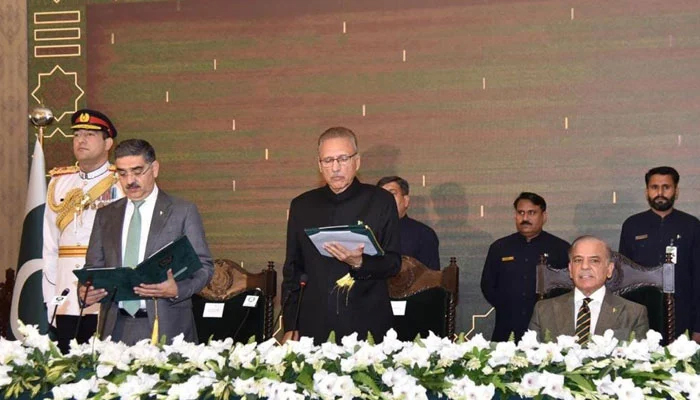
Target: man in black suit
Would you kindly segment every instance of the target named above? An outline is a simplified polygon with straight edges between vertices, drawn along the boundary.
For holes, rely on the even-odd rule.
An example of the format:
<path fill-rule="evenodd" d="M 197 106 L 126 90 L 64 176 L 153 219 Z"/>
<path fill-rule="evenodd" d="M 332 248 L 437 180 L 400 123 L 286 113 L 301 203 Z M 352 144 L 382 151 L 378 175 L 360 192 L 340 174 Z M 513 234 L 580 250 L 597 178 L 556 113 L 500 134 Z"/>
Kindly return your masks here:
<path fill-rule="evenodd" d="M 434 230 L 427 225 L 408 216 L 407 212 L 410 204 L 409 185 L 406 180 L 398 176 L 387 176 L 382 178 L 377 182 L 377 186 L 381 187 L 390 192 L 394 197 L 396 203 L 399 216 L 399 226 L 401 234 L 401 254 L 415 258 L 429 268 L 438 271 L 440 270 L 439 245 L 439 240 Z"/>
<path fill-rule="evenodd" d="M 304 193 L 292 200 L 289 211 L 286 258 L 283 270 L 282 297 L 285 333 L 285 340 L 300 335 L 313 337 L 316 343 L 324 342 L 332 330 L 339 339 L 356 331 L 361 340 L 371 333 L 375 339 L 381 340 L 391 325 L 392 315 L 386 278 L 396 275 L 400 269 L 400 241 L 396 205 L 390 193 L 378 187 L 361 183 L 355 176 L 360 166 L 360 157 L 355 134 L 344 126 L 327 129 L 319 138 L 317 164 L 327 185 Z M 385 255 L 363 255 L 363 247 L 347 248 L 338 243 L 326 242 L 324 248 L 332 257 L 321 255 L 303 229 L 328 226 L 358 224 L 358 220 L 372 229 Z M 355 281 L 350 288 L 340 285 L 346 275 Z M 304 274 L 307 278 L 303 295 L 299 288 Z"/>
<path fill-rule="evenodd" d="M 645 175 L 646 195 L 650 209 L 629 217 L 622 225 L 619 247 L 619 252 L 639 264 L 650 267 L 658 266 L 665 262 L 667 255 L 671 257 L 671 262 L 675 264 L 675 319 L 676 336 L 689 332 L 694 340 L 700 344 L 700 220 L 696 217 L 675 208 L 674 206 L 679 194 L 679 174 L 673 167 L 661 166 L 649 170 Z"/>
<path fill-rule="evenodd" d="M 486 300 L 496 309 L 496 321 L 491 341 L 507 341 L 512 332 L 516 341 L 520 340 L 529 323 L 536 300 L 535 285 L 536 267 L 542 258 L 552 268 L 563 269 L 567 264 L 568 242 L 543 230 L 543 227 L 547 221 L 547 204 L 541 196 L 531 192 L 522 192 L 514 201 L 516 233 L 496 240 L 489 248 L 481 279 L 481 289 Z"/>
<path fill-rule="evenodd" d="M 120 143 L 115 150 L 117 174 L 127 197 L 100 209 L 96 216 L 86 256 L 86 267 L 132 267 L 175 239 L 186 235 L 192 244 L 203 266 L 190 277 L 176 282 L 173 277 L 172 271 L 168 271 L 166 280 L 157 284 L 142 284 L 134 288 L 134 292 L 144 299 L 133 302 L 106 303 L 101 306 L 100 315 L 105 327 L 99 332 L 102 339 L 111 336 L 112 340 L 132 344 L 149 337 L 157 316 L 159 323 L 159 336 L 164 335 L 169 343 L 177 335 L 183 333 L 186 341 L 197 342 L 197 337 L 192 310 L 191 296 L 207 285 L 213 274 L 213 264 L 206 240 L 201 218 L 195 205 L 168 195 L 159 189 L 155 181 L 160 170 L 153 147 L 144 140 L 130 139 Z M 104 289 L 90 287 L 86 299 L 86 305 L 94 304 L 110 294 Z M 86 289 L 83 285 L 79 291 L 80 298 L 84 298 Z"/>

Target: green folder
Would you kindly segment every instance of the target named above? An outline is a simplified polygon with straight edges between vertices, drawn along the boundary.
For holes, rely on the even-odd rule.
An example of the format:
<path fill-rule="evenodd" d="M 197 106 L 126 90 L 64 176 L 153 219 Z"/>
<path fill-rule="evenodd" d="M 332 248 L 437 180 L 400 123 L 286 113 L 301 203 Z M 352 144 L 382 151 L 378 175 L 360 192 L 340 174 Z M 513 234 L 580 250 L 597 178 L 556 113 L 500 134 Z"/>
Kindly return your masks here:
<path fill-rule="evenodd" d="M 378 255 L 385 255 L 384 251 L 378 242 L 372 230 L 368 225 L 360 224 L 354 225 L 345 225 L 324 227 L 310 228 L 304 230 L 306 234 L 321 254 L 328 257 L 333 257 L 323 248 L 323 244 L 329 242 L 336 242 L 351 250 L 356 249 L 360 244 L 364 244 L 364 248 L 363 253 L 371 256 Z"/>
<path fill-rule="evenodd" d="M 114 301 L 133 300 L 139 300 L 144 298 L 134 293 L 133 288 L 141 283 L 150 284 L 164 282 L 167 278 L 167 270 L 172 269 L 174 280 L 179 281 L 187 278 L 202 267 L 200 260 L 187 236 L 182 236 L 163 247 L 151 256 L 140 263 L 134 268 L 123 267 L 111 268 L 88 268 L 73 270 L 79 281 L 83 285 L 87 280 L 92 280 L 92 287 L 105 289 L 110 293 L 102 302 Z"/>

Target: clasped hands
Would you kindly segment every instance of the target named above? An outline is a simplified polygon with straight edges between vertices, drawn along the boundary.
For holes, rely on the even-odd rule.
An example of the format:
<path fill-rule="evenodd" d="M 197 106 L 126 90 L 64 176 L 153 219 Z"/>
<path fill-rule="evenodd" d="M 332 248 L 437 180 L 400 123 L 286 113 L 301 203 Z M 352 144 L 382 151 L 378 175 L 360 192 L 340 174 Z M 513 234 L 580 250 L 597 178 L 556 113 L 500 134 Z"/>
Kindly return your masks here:
<path fill-rule="evenodd" d="M 324 249 L 335 258 L 340 261 L 346 263 L 352 267 L 357 268 L 361 266 L 363 258 L 362 257 L 364 249 L 364 245 L 360 244 L 355 250 L 350 250 L 340 244 L 336 242 L 326 242 L 323 246 Z"/>
<path fill-rule="evenodd" d="M 153 284 L 141 284 L 133 288 L 133 289 L 136 294 L 145 298 L 176 298 L 178 295 L 178 288 L 171 269 L 167 270 L 167 279 L 161 283 Z M 78 290 L 78 295 L 81 302 L 85 299 L 85 305 L 89 306 L 98 302 L 105 298 L 108 294 L 107 289 L 96 289 L 92 286 L 88 287 L 81 285 Z"/>

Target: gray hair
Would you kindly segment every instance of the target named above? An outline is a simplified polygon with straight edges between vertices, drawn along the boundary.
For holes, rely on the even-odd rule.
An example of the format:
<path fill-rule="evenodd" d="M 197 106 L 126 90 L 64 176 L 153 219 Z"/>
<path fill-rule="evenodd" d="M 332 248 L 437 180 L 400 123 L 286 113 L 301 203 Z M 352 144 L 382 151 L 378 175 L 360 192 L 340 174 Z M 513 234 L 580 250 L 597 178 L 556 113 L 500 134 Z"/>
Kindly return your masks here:
<path fill-rule="evenodd" d="M 322 133 L 319 137 L 318 141 L 318 145 L 319 149 L 323 141 L 327 139 L 338 138 L 343 138 L 348 139 L 352 143 L 353 149 L 356 153 L 358 150 L 358 145 L 357 138 L 353 131 L 348 128 L 344 127 L 331 127 Z"/>
<path fill-rule="evenodd" d="M 119 143 L 115 149 L 115 159 L 128 156 L 143 156 L 147 163 L 151 163 L 156 160 L 156 155 L 153 146 L 148 142 L 142 139 L 128 139 Z"/>
<path fill-rule="evenodd" d="M 573 254 L 573 250 L 578 243 L 582 241 L 589 240 L 597 241 L 603 244 L 605 247 L 607 262 L 613 262 L 613 253 L 611 248 L 606 242 L 599 238 L 592 235 L 583 235 L 576 238 L 572 243 L 570 247 L 568 252 L 569 260 L 571 261 Z"/>

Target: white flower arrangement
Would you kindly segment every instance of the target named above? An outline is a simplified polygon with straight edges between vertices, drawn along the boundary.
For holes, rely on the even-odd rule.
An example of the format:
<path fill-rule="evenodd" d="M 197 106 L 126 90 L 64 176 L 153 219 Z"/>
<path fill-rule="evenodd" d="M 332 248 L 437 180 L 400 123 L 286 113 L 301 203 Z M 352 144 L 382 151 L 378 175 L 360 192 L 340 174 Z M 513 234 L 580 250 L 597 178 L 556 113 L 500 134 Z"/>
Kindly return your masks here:
<path fill-rule="evenodd" d="M 601 336 L 593 336 L 588 346 L 580 347 L 572 337 L 560 336 L 554 342 L 540 343 L 533 331 L 526 333 L 520 342 L 489 343 L 480 334 L 469 340 L 461 337 L 454 342 L 432 335 L 409 342 L 398 342 L 396 332 L 389 331 L 380 345 L 371 338 L 362 342 L 354 335 L 343 338 L 339 344 L 328 342 L 318 346 L 309 337 L 280 345 L 272 339 L 263 343 L 234 343 L 230 339 L 197 345 L 176 337 L 171 345 L 151 345 L 147 340 L 132 346 L 94 339 L 88 344 L 73 343 L 68 355 L 61 355 L 53 343 L 33 326 L 22 326 L 22 341 L 9 341 L 0 337 L 0 398 L 51 396 L 56 399 L 137 399 L 146 397 L 164 400 L 210 398 L 328 399 L 423 400 L 430 398 L 466 399 L 491 399 L 495 396 L 522 396 L 559 399 L 642 399 L 647 398 L 700 399 L 700 346 L 683 335 L 666 347 L 660 346 L 661 335 L 651 331 L 644 338 L 627 342 L 615 339 L 610 330 Z"/>

